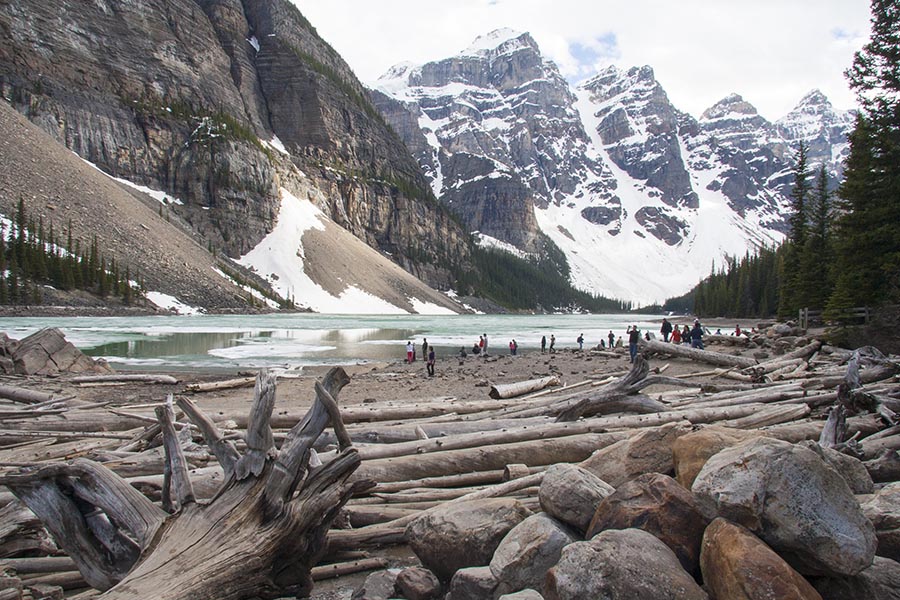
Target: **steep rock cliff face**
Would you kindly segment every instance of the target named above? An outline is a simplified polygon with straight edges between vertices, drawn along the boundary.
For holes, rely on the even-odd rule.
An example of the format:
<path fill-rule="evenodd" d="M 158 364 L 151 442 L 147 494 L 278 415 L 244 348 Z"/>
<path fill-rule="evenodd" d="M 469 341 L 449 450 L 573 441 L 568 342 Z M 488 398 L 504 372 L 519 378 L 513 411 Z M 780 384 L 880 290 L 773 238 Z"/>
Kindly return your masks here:
<path fill-rule="evenodd" d="M 98 0 L 94 2 L 26 0 L 0 3 L 0 91 L 16 108 L 72 150 L 110 174 L 165 191 L 184 202 L 171 206 L 211 245 L 235 257 L 247 252 L 271 229 L 279 211 L 279 188 L 298 178 L 312 179 L 324 192 L 326 214 L 371 245 L 391 254 L 398 262 L 435 285 L 449 285 L 451 276 L 447 266 L 465 261 L 467 236 L 428 194 L 428 186 L 405 147 L 375 111 L 347 65 L 287 0 Z"/>
<path fill-rule="evenodd" d="M 454 57 L 416 67 L 397 65 L 378 81 L 377 106 L 406 142 L 431 182 L 435 194 L 460 217 L 469 229 L 515 245 L 528 252 L 539 251 L 541 239 L 534 208 L 558 204 L 562 199 L 583 189 L 586 184 L 603 176 L 601 166 L 587 153 L 588 139 L 574 107 L 574 96 L 554 64 L 544 59 L 531 35 L 501 29 L 479 39 L 469 48 Z M 410 126 L 417 121 L 419 132 Z"/>

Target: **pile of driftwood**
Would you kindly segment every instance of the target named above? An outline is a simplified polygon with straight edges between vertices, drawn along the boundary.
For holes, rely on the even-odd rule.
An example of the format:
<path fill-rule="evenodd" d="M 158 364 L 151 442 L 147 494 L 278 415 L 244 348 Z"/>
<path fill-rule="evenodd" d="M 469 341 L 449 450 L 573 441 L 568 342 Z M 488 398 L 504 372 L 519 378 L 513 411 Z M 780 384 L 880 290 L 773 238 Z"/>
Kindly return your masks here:
<path fill-rule="evenodd" d="M 166 405 L 118 407 L 0 388 L 0 396 L 12 399 L 0 411 L 0 464 L 6 467 L 0 499 L 0 564 L 6 571 L 0 598 L 52 598 L 67 590 L 91 587 L 80 596 L 179 598 L 274 598 L 307 593 L 313 580 L 390 566 L 393 545 L 409 544 L 429 572 L 381 574 L 358 591 L 357 598 L 406 597 L 492 598 L 530 588 L 553 598 L 576 597 L 583 592 L 566 592 L 563 547 L 603 534 L 606 529 L 629 529 L 648 520 L 633 516 L 630 526 L 591 523 L 599 504 L 632 481 L 653 473 L 676 476 L 687 496 L 707 460 L 722 450 L 761 435 L 793 445 L 811 439 L 816 447 L 857 462 L 876 487 L 900 480 L 900 386 L 897 360 L 868 347 L 852 352 L 793 335 L 708 336 L 706 351 L 654 341 L 642 343 L 640 358 L 625 372 L 598 373 L 563 386 L 549 378 L 491 388 L 490 397 L 478 402 L 434 401 L 401 406 L 373 403 L 338 411 L 336 399 L 347 378 L 336 368 L 316 386 L 316 401 L 306 414 L 273 410 L 274 378 L 266 373 L 256 379 L 256 402 L 250 414 L 203 415 L 185 394 Z M 541 512 L 564 524 L 566 542 L 559 545 L 551 576 L 526 575 L 523 556 L 510 556 L 501 541 L 529 514 Z M 718 431 L 717 443 L 678 448 L 678 440 L 699 431 Z M 672 378 L 664 373 L 673 361 L 694 361 L 698 369 Z M 704 580 L 697 557 L 682 565 L 692 580 Z M 716 507 L 700 504 L 704 527 L 716 514 Z M 578 510 L 559 508 L 575 497 L 584 503 Z M 469 523 L 457 540 L 449 524 Z M 899 545 L 881 544 L 878 552 L 898 552 Z M 463 534 L 491 530 L 490 540 Z M 885 526 L 897 536 L 898 524 L 887 518 Z M 819 574 L 846 573 L 816 565 Z M 453 554 L 453 544 L 464 549 L 462 558 Z M 653 544 L 635 533 L 638 545 Z"/>

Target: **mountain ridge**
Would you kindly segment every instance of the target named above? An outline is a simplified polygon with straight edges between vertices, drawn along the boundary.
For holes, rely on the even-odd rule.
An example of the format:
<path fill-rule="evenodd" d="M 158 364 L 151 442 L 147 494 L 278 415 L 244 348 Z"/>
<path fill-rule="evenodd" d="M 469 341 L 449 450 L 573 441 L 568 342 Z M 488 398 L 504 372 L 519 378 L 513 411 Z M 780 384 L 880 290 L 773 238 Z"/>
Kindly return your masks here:
<path fill-rule="evenodd" d="M 738 94 L 729 94 L 696 118 L 674 107 L 649 66 L 624 69 L 612 65 L 574 88 L 542 54 L 529 34 L 505 30 L 479 37 L 472 50 L 429 63 L 391 68 L 374 85 L 379 93 L 399 103 L 385 116 L 411 148 L 442 201 L 458 213 L 469 228 L 482 233 L 482 244 L 510 244 L 525 254 L 540 251 L 533 241 L 548 238 L 563 250 L 570 264 L 573 284 L 583 290 L 649 304 L 682 294 L 709 273 L 710 265 L 778 242 L 784 235 L 793 145 L 801 139 L 816 147 L 811 163 L 825 162 L 834 180 L 839 176 L 853 113 L 834 110 L 823 95 L 809 92 L 792 112 L 772 124 Z M 443 73 L 443 79 L 422 74 Z"/>

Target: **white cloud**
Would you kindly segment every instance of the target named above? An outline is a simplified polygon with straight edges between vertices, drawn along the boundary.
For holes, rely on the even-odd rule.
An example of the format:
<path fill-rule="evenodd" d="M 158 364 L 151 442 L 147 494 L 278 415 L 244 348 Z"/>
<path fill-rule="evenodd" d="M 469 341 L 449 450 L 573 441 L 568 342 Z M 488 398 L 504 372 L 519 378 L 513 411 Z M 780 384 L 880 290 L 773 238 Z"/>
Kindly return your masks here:
<path fill-rule="evenodd" d="M 372 82 L 392 65 L 404 61 L 422 63 L 451 56 L 467 47 L 475 37 L 504 26 L 530 32 L 543 50 L 570 80 L 589 76 L 593 70 L 612 63 L 623 67 L 651 65 L 676 106 L 696 116 L 730 92 L 740 93 L 771 121 L 781 117 L 809 90 L 819 87 L 838 108 L 849 108 L 855 103 L 842 74 L 869 35 L 869 4 L 867 0 L 821 0 L 815 3 L 804 0 L 634 0 L 627 2 L 608 0 L 459 0 L 452 2 L 429 0 L 292 0 L 332 46 L 340 53 L 364 82 Z"/>

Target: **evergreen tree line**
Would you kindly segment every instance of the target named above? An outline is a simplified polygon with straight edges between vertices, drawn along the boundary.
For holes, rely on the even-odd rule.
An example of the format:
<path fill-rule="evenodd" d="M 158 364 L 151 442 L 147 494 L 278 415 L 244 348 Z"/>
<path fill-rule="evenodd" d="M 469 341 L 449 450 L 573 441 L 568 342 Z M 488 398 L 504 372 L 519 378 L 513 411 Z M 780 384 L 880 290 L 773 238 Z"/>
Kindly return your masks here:
<path fill-rule="evenodd" d="M 462 295 L 477 295 L 487 298 L 511 310 L 528 310 L 537 308 L 549 311 L 567 309 L 602 313 L 623 312 L 631 308 L 630 304 L 621 301 L 590 294 L 572 287 L 568 279 L 569 269 L 564 254 L 549 241 L 541 258 L 523 259 L 504 251 L 475 246 L 472 255 L 474 270 L 458 274 L 457 285 Z"/>
<path fill-rule="evenodd" d="M 836 191 L 829 190 L 826 168 L 812 169 L 808 162 L 808 146 L 803 142 L 796 148 L 788 237 L 778 249 L 762 249 L 757 256 L 729 262 L 727 268 L 713 274 L 684 297 L 669 300 L 663 307 L 669 310 L 687 309 L 703 316 L 764 317 L 777 313 L 781 317 L 794 317 L 801 308 L 823 310 L 825 318 L 838 318 L 850 308 L 865 306 L 874 308 L 900 304 L 900 76 L 900 0 L 871 0 L 872 32 L 869 43 L 855 55 L 853 65 L 844 73 L 856 94 L 861 108 L 849 139 L 850 150 L 842 180 Z"/>
<path fill-rule="evenodd" d="M 80 240 L 73 240 L 71 222 L 67 228 L 65 245 L 61 243 L 52 223 L 46 229 L 42 217 L 36 222 L 26 214 L 24 199 L 20 199 L 10 229 L 0 228 L 0 304 L 38 304 L 42 302 L 41 286 L 47 285 L 64 291 L 79 290 L 90 292 L 104 298 L 112 296 L 120 299 L 123 304 L 130 305 L 139 297 L 143 296 L 143 283 L 138 284 L 137 289 L 131 285 L 131 272 L 126 265 L 123 271 L 114 259 L 107 259 L 100 251 L 96 235 L 88 246 L 83 246 Z"/>

